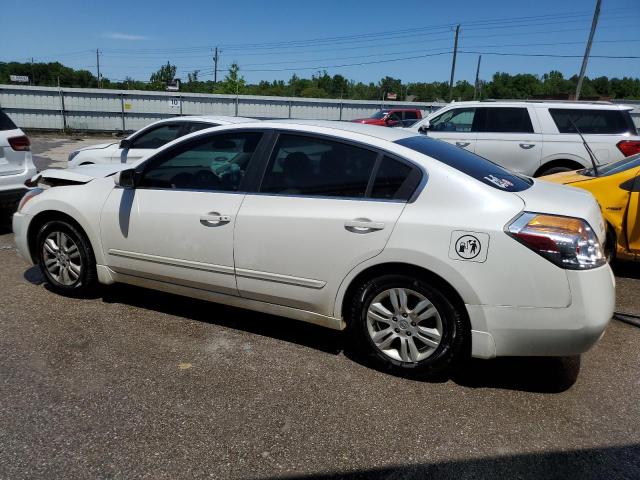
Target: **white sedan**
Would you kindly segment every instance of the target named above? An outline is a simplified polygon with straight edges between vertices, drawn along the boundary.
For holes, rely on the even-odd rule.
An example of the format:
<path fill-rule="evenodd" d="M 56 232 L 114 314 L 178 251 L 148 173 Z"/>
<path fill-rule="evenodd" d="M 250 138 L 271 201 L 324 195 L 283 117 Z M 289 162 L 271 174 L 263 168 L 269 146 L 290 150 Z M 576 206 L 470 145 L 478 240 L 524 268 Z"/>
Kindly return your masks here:
<path fill-rule="evenodd" d="M 348 327 L 356 345 L 383 367 L 428 375 L 442 372 L 470 354 L 482 358 L 516 355 L 567 355 L 585 352 L 600 338 L 612 315 L 614 304 L 614 279 L 600 247 L 606 235 L 598 205 L 589 193 L 516 175 L 474 154 L 441 141 L 410 132 L 349 123 L 272 121 L 241 124 L 200 131 L 167 144 L 151 157 L 134 165 L 92 166 L 45 172 L 33 181 L 41 185 L 26 195 L 12 221 L 18 249 L 24 258 L 40 266 L 53 292 L 80 297 L 100 284 L 122 282 L 284 316 L 337 329 Z"/>
<path fill-rule="evenodd" d="M 70 168 L 82 165 L 120 163 L 132 163 L 150 155 L 163 145 L 181 137 L 197 131 L 223 125 L 227 125 L 257 121 L 252 118 L 224 116 L 184 116 L 169 118 L 154 122 L 118 142 L 93 145 L 71 152 L 68 157 L 68 167 Z"/>

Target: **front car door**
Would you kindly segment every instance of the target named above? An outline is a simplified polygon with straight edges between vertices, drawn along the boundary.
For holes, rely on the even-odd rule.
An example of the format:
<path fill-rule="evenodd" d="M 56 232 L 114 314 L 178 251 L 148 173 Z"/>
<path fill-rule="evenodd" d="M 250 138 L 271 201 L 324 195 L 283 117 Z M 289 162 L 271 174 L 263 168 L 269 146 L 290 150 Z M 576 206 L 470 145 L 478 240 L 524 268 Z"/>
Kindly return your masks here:
<path fill-rule="evenodd" d="M 241 207 L 236 225 L 235 250 L 236 274 L 240 296 L 292 307 L 332 316 L 335 297 L 340 283 L 352 268 L 382 251 L 407 200 L 422 178 L 422 171 L 407 162 L 386 156 L 377 151 L 330 137 L 292 132 L 280 132 L 267 165 L 259 193 L 248 193 Z"/>
<path fill-rule="evenodd" d="M 131 275 L 229 294 L 238 294 L 234 277 L 233 240 L 236 217 L 243 199 L 248 171 L 251 167 L 251 160 L 264 133 L 255 131 L 241 131 L 198 136 L 157 154 L 142 165 L 139 182 L 135 190 L 115 188 L 108 198 L 102 213 L 102 239 L 105 257 L 110 268 L 117 273 Z"/>
<path fill-rule="evenodd" d="M 539 168 L 542 151 L 542 133 L 535 133 L 531 113 L 537 125 L 537 119 L 533 110 L 526 107 L 496 107 L 477 108 L 478 128 L 475 153 L 496 163 L 512 171 L 533 176 Z"/>
<path fill-rule="evenodd" d="M 476 114 L 476 108 L 452 108 L 430 119 L 429 126 L 428 135 L 473 152 L 476 146 L 476 134 L 474 126 Z"/>
<path fill-rule="evenodd" d="M 630 251 L 636 254 L 640 254 L 640 169 L 636 176 L 630 191 L 629 202 L 627 210 L 626 228 L 627 230 L 627 239 Z"/>

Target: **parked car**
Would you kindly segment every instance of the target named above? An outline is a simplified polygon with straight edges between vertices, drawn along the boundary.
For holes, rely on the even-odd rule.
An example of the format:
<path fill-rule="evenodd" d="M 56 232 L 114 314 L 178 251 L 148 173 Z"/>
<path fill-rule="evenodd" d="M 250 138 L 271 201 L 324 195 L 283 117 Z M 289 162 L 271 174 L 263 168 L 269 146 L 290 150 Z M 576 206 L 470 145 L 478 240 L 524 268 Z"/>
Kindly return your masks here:
<path fill-rule="evenodd" d="M 374 125 L 393 127 L 410 127 L 422 118 L 422 113 L 420 109 L 382 109 L 367 118 L 353 120 L 353 122 Z"/>
<path fill-rule="evenodd" d="M 68 168 L 82 165 L 112 163 L 131 163 L 149 155 L 162 146 L 171 141 L 193 132 L 221 125 L 226 125 L 254 121 L 255 119 L 241 117 L 219 116 L 184 116 L 165 119 L 152 123 L 127 137 L 119 142 L 115 142 L 88 146 L 70 153 L 68 157 Z"/>
<path fill-rule="evenodd" d="M 629 112 L 632 107 L 603 102 L 505 101 L 478 101 L 452 103 L 432 114 L 424 120 L 411 127 L 412 131 L 424 133 L 453 144 L 493 161 L 510 170 L 530 176 L 538 176 L 590 167 L 591 161 L 572 122 L 581 130 L 596 156 L 598 163 L 603 165 L 640 152 L 640 138 Z"/>
<path fill-rule="evenodd" d="M 559 173 L 550 176 L 542 177 L 543 180 L 568 185 L 586 190 L 593 194 L 600 205 L 604 219 L 607 223 L 607 239 L 604 247 L 610 261 L 619 258 L 631 260 L 640 260 L 640 154 L 638 154 L 598 168 L 596 173 L 593 168 Z"/>
<path fill-rule="evenodd" d="M 29 139 L 21 129 L 17 127 L 7 114 L 0 110 L 0 215 L 14 212 L 20 199 L 27 190 L 24 183 L 36 173 L 36 168 L 33 163 Z"/>
<path fill-rule="evenodd" d="M 385 368 L 435 375 L 469 354 L 483 358 L 514 355 L 567 355 L 585 352 L 601 337 L 614 308 L 614 279 L 600 247 L 606 235 L 601 213 L 591 193 L 519 176 L 467 151 L 413 132 L 340 122 L 269 121 L 226 126 L 200 131 L 168 143 L 147 159 L 132 165 L 92 165 L 70 170 L 47 170 L 33 180 L 40 185 L 27 195 L 12 220 L 18 250 L 24 258 L 39 265 L 52 291 L 68 295 L 83 295 L 100 283 L 122 282 L 279 315 L 338 329 L 349 327 L 355 345 Z"/>

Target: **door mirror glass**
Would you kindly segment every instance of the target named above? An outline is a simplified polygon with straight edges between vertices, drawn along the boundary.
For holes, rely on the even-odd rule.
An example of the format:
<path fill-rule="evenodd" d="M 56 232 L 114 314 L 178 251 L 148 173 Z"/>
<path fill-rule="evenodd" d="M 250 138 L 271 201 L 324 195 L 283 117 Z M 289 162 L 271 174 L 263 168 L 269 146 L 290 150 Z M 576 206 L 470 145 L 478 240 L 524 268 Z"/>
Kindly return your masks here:
<path fill-rule="evenodd" d="M 123 149 L 127 149 L 131 148 L 131 143 L 133 142 L 129 139 L 127 138 L 120 140 L 119 148 Z"/>
<path fill-rule="evenodd" d="M 128 169 L 119 172 L 114 175 L 114 181 L 116 185 L 122 188 L 129 189 L 135 189 L 137 175 L 135 169 Z"/>

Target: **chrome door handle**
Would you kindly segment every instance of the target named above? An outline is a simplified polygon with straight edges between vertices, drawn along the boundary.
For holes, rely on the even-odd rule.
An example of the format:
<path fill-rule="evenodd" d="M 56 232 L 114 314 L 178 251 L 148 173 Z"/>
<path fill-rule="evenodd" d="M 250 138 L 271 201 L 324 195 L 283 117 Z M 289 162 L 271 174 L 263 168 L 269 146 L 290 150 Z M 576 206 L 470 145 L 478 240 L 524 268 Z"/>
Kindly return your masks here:
<path fill-rule="evenodd" d="M 462 142 L 456 141 L 455 143 L 457 147 L 465 148 L 469 146 L 470 144 L 470 142 Z"/>
<path fill-rule="evenodd" d="M 367 233 L 375 231 L 385 229 L 385 224 L 381 222 L 373 222 L 367 219 L 354 219 L 356 220 L 346 221 L 344 225 L 345 229 L 353 233 Z"/>
<path fill-rule="evenodd" d="M 205 226 L 217 226 L 229 223 L 231 220 L 231 216 L 227 215 L 222 215 L 217 212 L 210 212 L 200 216 L 200 223 Z"/>
<path fill-rule="evenodd" d="M 532 148 L 536 145 L 534 144 L 520 143 L 519 146 L 523 149 L 527 149 L 527 150 Z"/>

